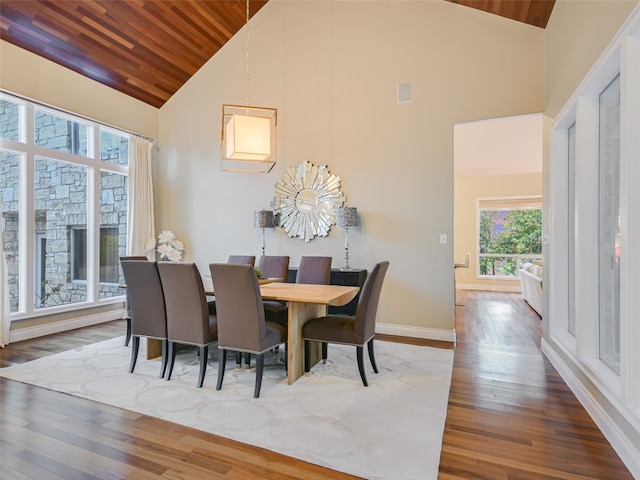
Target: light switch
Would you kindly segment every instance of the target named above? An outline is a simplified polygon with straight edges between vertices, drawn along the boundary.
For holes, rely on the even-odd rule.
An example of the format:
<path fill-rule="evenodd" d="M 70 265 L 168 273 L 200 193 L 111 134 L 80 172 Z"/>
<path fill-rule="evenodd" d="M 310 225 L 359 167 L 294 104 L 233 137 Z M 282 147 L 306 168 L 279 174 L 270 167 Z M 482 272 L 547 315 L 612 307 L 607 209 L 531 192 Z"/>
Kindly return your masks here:
<path fill-rule="evenodd" d="M 447 234 L 440 234 L 440 244 L 447 244 L 448 242 L 448 238 Z"/>

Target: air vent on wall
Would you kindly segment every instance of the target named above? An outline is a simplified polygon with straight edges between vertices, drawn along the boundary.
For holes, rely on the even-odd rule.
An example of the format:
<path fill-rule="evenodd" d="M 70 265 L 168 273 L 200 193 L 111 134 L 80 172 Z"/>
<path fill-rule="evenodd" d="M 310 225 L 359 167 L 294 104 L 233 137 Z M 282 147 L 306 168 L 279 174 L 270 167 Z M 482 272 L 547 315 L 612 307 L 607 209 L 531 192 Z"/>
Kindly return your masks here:
<path fill-rule="evenodd" d="M 403 83 L 399 83 L 397 86 L 397 103 L 408 103 L 412 101 L 412 86 L 411 82 L 407 82 Z"/>

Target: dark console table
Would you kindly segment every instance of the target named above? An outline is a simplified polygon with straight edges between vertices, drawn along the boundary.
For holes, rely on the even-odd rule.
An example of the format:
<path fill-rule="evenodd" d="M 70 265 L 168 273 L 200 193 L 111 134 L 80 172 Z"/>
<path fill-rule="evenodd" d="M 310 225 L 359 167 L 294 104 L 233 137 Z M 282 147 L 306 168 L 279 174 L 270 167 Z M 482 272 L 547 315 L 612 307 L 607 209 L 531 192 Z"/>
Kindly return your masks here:
<path fill-rule="evenodd" d="M 345 271 L 338 269 L 331 269 L 330 284 L 335 285 L 354 286 L 363 287 L 367 274 L 367 269 L 356 269 Z M 346 305 L 338 307 L 334 306 L 331 306 L 327 309 L 329 314 L 355 315 L 358 300 L 360 293 L 358 293 L 354 299 Z M 288 282 L 292 283 L 296 282 L 297 268 L 290 268 L 288 274 Z"/>

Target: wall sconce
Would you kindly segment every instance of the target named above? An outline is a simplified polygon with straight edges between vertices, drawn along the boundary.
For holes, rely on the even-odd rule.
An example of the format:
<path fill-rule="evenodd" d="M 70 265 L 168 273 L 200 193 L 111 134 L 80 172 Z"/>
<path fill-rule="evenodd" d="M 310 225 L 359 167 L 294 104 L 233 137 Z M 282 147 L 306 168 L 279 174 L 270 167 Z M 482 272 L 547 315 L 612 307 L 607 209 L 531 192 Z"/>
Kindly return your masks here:
<path fill-rule="evenodd" d="M 348 232 L 350 227 L 354 227 L 359 225 L 359 219 L 356 207 L 338 207 L 336 211 L 336 225 L 345 229 L 345 267 L 341 270 L 349 270 L 353 269 L 349 265 L 349 245 Z"/>
<path fill-rule="evenodd" d="M 246 105 L 223 105 L 222 120 L 221 151 L 221 170 L 226 171 L 264 173 L 270 172 L 276 161 L 276 140 L 277 110 L 272 108 L 254 107 L 249 105 L 249 0 L 246 0 L 246 22 L 247 28 L 246 51 Z"/>
<path fill-rule="evenodd" d="M 260 210 L 262 211 L 254 211 L 254 228 L 262 228 L 262 256 L 265 256 L 265 229 L 275 227 L 275 217 L 273 211 Z"/>

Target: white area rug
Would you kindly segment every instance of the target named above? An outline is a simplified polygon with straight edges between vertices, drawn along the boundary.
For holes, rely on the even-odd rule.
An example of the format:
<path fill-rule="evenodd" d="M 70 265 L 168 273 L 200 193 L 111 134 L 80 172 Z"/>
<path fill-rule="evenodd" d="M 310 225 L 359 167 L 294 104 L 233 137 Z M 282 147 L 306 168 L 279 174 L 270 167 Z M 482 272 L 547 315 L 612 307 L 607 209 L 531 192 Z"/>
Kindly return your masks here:
<path fill-rule="evenodd" d="M 313 463 L 372 480 L 437 479 L 454 351 L 376 341 L 376 358 L 380 373 L 374 374 L 365 353 L 369 388 L 363 387 L 358 373 L 354 347 L 329 345 L 328 364 L 319 364 L 291 386 L 287 385 L 284 369 L 275 357 L 267 359 L 260 398 L 253 399 L 255 368 L 236 369 L 234 359 L 228 363 L 221 392 L 215 390 L 218 350 L 213 346 L 203 388 L 197 389 L 198 360 L 194 350 L 179 351 L 172 378 L 169 382 L 158 378 L 160 361 L 147 360 L 142 341 L 135 373 L 127 374 L 131 350 L 120 337 L 0 370 L 0 376 L 145 414 L 264 448 Z"/>

